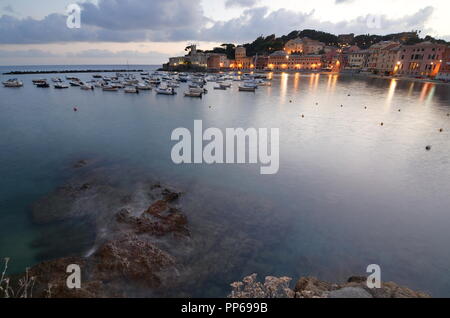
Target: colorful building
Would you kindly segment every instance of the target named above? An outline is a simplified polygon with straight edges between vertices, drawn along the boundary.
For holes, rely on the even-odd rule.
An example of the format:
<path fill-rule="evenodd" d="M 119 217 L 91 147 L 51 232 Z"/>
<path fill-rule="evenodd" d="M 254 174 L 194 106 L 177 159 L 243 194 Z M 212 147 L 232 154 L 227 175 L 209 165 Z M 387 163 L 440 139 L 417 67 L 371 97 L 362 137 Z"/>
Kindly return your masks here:
<path fill-rule="evenodd" d="M 288 54 L 284 51 L 277 51 L 269 56 L 268 63 L 268 69 L 273 70 L 318 70 L 322 68 L 322 55 L 299 55 L 295 54 L 291 55 Z"/>
<path fill-rule="evenodd" d="M 440 71 L 441 66 L 443 65 L 445 56 L 448 49 L 446 45 L 429 42 L 423 42 L 413 45 L 403 46 L 400 50 L 400 54 L 398 62 L 398 70 L 396 73 L 399 75 L 413 76 L 428 77 L 436 77 Z"/>
<path fill-rule="evenodd" d="M 306 37 L 302 38 L 297 38 L 289 41 L 285 44 L 284 51 L 288 54 L 295 54 L 293 53 L 301 54 L 305 54 L 309 55 L 314 54 L 319 54 L 325 48 L 325 44 L 319 41 L 310 39 Z"/>
<path fill-rule="evenodd" d="M 450 81 L 450 47 L 447 47 L 444 54 L 442 61 L 442 64 L 437 76 L 436 75 L 436 79 L 447 81 Z"/>
<path fill-rule="evenodd" d="M 396 48 L 400 46 L 400 43 L 393 41 L 383 41 L 373 45 L 368 49 L 369 53 L 367 64 L 367 70 L 374 72 L 378 72 L 382 69 L 385 69 L 385 67 L 381 68 L 381 63 L 387 59 L 387 56 L 383 55 L 381 58 L 380 56 L 383 51 L 388 51 L 392 49 Z"/>
<path fill-rule="evenodd" d="M 348 54 L 347 64 L 344 69 L 353 70 L 361 70 L 366 69 L 369 56 L 369 51 L 367 50 L 361 50 L 353 52 L 352 52 Z"/>

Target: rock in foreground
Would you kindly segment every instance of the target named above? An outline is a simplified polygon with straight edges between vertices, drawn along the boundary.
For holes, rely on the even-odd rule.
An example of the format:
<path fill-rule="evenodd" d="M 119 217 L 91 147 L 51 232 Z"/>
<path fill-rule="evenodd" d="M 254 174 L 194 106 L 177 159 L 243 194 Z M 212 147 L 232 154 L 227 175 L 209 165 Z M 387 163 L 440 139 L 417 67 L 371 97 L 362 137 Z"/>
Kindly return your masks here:
<path fill-rule="evenodd" d="M 408 288 L 400 286 L 392 282 L 382 283 L 381 289 L 371 289 L 366 286 L 366 278 L 362 277 L 351 277 L 346 284 L 335 284 L 319 280 L 312 277 L 304 277 L 300 278 L 293 289 L 289 289 L 289 283 L 292 279 L 288 277 L 283 277 L 279 278 L 273 277 L 266 277 L 264 284 L 256 280 L 258 275 L 254 274 L 244 278 L 242 282 L 231 283 L 232 291 L 229 298 L 430 298 L 430 296 L 424 293 L 414 291 Z"/>

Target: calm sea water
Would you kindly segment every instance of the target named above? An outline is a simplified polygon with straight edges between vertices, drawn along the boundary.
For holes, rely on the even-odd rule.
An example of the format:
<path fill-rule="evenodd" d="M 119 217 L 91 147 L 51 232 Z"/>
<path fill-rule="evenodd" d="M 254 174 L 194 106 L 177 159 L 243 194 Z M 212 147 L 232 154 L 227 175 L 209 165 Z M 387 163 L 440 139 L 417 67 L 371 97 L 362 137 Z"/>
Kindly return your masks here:
<path fill-rule="evenodd" d="M 120 92 L 84 91 L 72 87 L 66 90 L 42 89 L 32 86 L 31 79 L 42 76 L 30 75 L 18 76 L 26 85 L 18 89 L 0 88 L 0 256 L 12 257 L 12 270 L 17 272 L 42 260 L 32 242 L 50 229 L 32 224 L 29 205 L 62 183 L 68 167 L 74 160 L 95 157 L 138 169 L 144 173 L 181 187 L 187 192 L 184 210 L 189 218 L 194 240 L 217 240 L 210 250 L 200 248 L 196 255 L 199 263 L 214 263 L 228 272 L 202 273 L 209 279 L 191 294 L 195 296 L 224 296 L 230 281 L 255 272 L 261 275 L 284 275 L 294 277 L 313 275 L 323 279 L 342 281 L 354 274 L 364 274 L 367 265 L 375 263 L 381 266 L 383 280 L 392 281 L 439 296 L 450 296 L 450 151 L 450 86 L 427 83 L 327 75 L 273 74 L 273 87 L 260 87 L 255 94 L 238 92 L 236 83 L 229 91 L 216 91 L 208 83 L 209 93 L 202 99 L 183 98 L 184 83 L 176 96 L 158 96 L 153 91 L 130 96 Z M 170 158 L 172 130 L 178 127 L 193 128 L 194 119 L 202 119 L 204 127 L 255 127 L 280 128 L 280 171 L 277 175 L 261 176 L 258 165 L 174 165 Z M 82 79 L 89 80 L 92 74 L 77 74 Z M 223 256 L 211 259 L 213 252 Z M 432 145 L 432 151 L 424 150 L 427 145 Z M 14 69 L 2 66 L 1 71 Z M 2 82 L 10 76 L 0 76 Z M 72 112 L 75 105 L 80 111 Z"/>

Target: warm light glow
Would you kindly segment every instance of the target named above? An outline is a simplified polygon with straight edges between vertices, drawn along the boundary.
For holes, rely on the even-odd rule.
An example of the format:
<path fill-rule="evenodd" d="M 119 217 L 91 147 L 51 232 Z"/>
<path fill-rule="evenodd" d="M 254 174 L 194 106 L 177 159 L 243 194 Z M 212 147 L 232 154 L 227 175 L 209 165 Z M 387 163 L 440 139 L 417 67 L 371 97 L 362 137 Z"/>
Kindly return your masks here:
<path fill-rule="evenodd" d="M 241 68 L 242 68 L 242 64 L 238 64 L 238 67 Z"/>
<path fill-rule="evenodd" d="M 287 68 L 287 64 L 282 64 L 282 68 L 285 69 Z"/>
<path fill-rule="evenodd" d="M 275 68 L 274 67 L 274 64 L 270 64 L 267 66 L 271 69 Z"/>
<path fill-rule="evenodd" d="M 254 64 L 252 64 L 251 63 L 250 68 L 254 68 Z"/>

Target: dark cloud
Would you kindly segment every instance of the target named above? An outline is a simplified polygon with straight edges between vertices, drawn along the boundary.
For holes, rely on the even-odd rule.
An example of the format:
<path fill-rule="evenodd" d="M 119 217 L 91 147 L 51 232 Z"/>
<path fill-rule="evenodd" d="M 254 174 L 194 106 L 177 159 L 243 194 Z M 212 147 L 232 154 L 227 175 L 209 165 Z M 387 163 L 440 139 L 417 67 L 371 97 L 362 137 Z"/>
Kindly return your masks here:
<path fill-rule="evenodd" d="M 427 7 L 420 10 L 414 14 L 401 17 L 395 19 L 391 19 L 384 15 L 374 16 L 372 15 L 362 16 L 350 21 L 343 21 L 335 23 L 331 22 L 321 21 L 314 16 L 314 11 L 307 13 L 295 12 L 284 9 L 277 10 L 269 13 L 267 8 L 262 7 L 245 10 L 240 17 L 223 22 L 217 22 L 211 27 L 202 31 L 202 40 L 208 40 L 219 39 L 222 41 L 239 42 L 252 40 L 263 33 L 268 34 L 274 33 L 279 35 L 288 33 L 293 30 L 310 29 L 315 29 L 333 33 L 348 33 L 352 32 L 362 34 L 368 33 L 375 34 L 386 34 L 400 32 L 407 30 L 420 29 L 426 33 L 428 30 L 424 27 L 425 22 L 429 20 L 433 12 L 433 7 Z"/>
<path fill-rule="evenodd" d="M 354 1 L 355 0 L 335 0 L 335 4 L 337 4 L 350 3 Z"/>
<path fill-rule="evenodd" d="M 285 34 L 293 30 L 298 30 L 308 28 L 337 33 L 361 33 L 384 34 L 416 29 L 420 29 L 427 32 L 424 26 L 433 13 L 433 7 L 426 7 L 411 15 L 390 19 L 386 16 L 362 16 L 354 20 L 337 22 L 337 23 L 321 21 L 315 17 L 314 12 L 304 13 L 282 9 L 270 12 L 267 7 L 258 7 L 245 9 L 239 17 L 225 21 L 209 21 L 202 12 L 200 0 L 100 0 L 97 5 L 88 2 L 82 4 L 81 29 L 70 29 L 66 27 L 66 17 L 61 14 L 51 14 L 40 20 L 29 18 L 20 19 L 9 15 L 0 16 L 0 44 L 20 44 L 70 42 L 80 41 L 87 42 L 126 42 L 149 41 L 188 41 L 192 40 L 221 42 L 225 41 L 236 42 L 249 41 L 262 34 Z M 242 4 L 247 1 L 237 1 Z M 377 23 L 367 23 L 373 20 Z"/>
<path fill-rule="evenodd" d="M 89 2 L 81 4 L 82 10 L 82 19 L 83 23 L 107 29 L 116 30 L 128 30 L 145 29 L 153 31 L 182 29 L 187 27 L 198 28 L 204 24 L 205 20 L 202 9 L 200 0 L 100 0 L 97 5 Z"/>
<path fill-rule="evenodd" d="M 15 11 L 11 5 L 7 5 L 3 7 L 2 10 L 9 13 L 14 14 L 15 12 Z"/>
<path fill-rule="evenodd" d="M 225 5 L 225 7 L 229 8 L 230 7 L 252 7 L 259 3 L 259 0 L 226 0 Z"/>

